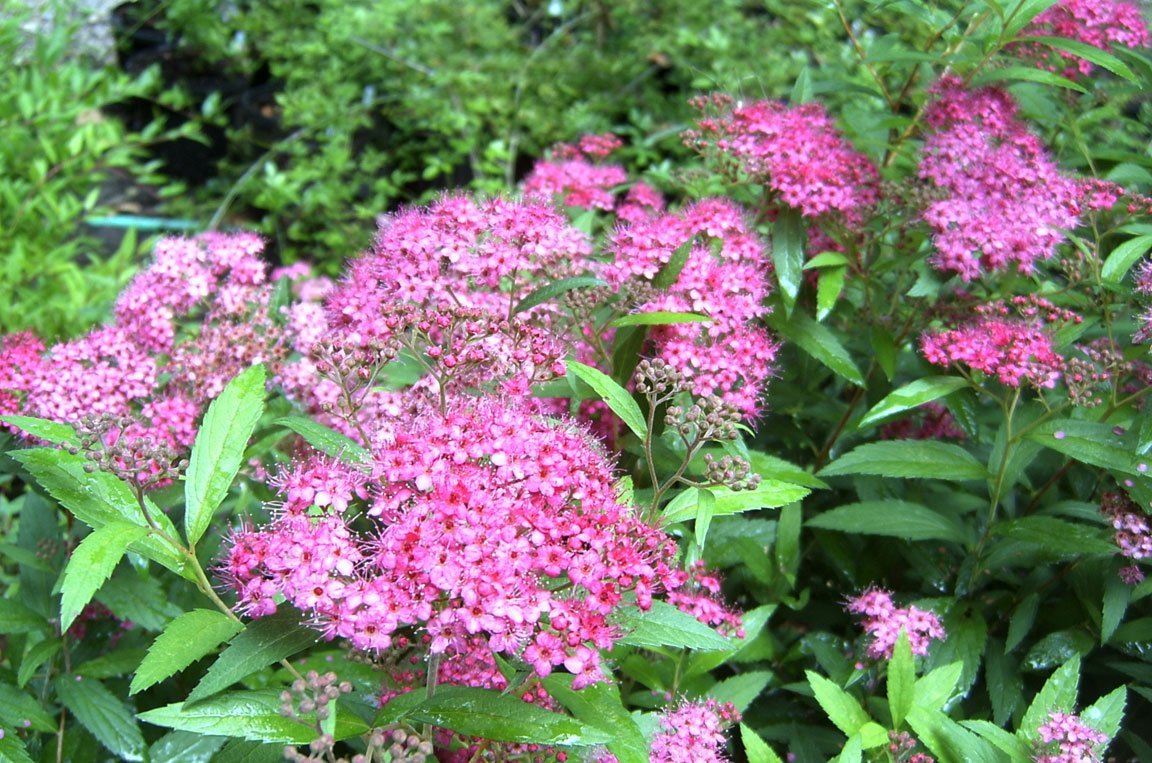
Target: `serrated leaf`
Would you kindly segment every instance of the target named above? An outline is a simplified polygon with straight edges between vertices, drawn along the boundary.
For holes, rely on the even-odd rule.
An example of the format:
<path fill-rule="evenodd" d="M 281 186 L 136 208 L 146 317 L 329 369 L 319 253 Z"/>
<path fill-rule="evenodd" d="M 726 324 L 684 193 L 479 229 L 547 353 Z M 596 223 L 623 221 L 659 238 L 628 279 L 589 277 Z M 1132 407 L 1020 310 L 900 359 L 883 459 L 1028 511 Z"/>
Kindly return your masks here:
<path fill-rule="evenodd" d="M 130 761 L 141 761 L 145 759 L 146 744 L 132 713 L 120 700 L 99 681 L 91 679 L 78 679 L 63 674 L 55 682 L 57 697 L 86 729 L 104 746 L 123 760 Z"/>
<path fill-rule="evenodd" d="M 952 663 L 935 668 L 916 681 L 913 693 L 915 706 L 936 709 L 944 707 L 952 697 L 964 671 L 963 661 L 957 661 Z"/>
<path fill-rule="evenodd" d="M 1121 685 L 1107 695 L 1101 698 L 1080 713 L 1080 717 L 1086 724 L 1112 738 L 1119 732 L 1123 719 L 1127 696 L 1126 686 Z"/>
<path fill-rule="evenodd" d="M 868 715 L 856 699 L 830 680 L 812 671 L 805 671 L 810 686 L 818 703 L 833 724 L 850 738 L 871 720 Z"/>
<path fill-rule="evenodd" d="M 803 270 L 833 268 L 845 266 L 849 263 L 849 259 L 844 255 L 838 252 L 827 251 L 818 254 L 810 258 L 803 266 Z"/>
<path fill-rule="evenodd" d="M 741 722 L 740 727 L 740 733 L 748 763 L 783 763 L 782 759 L 749 727 Z"/>
<path fill-rule="evenodd" d="M 549 694 L 578 720 L 612 735 L 613 739 L 605 745 L 620 763 L 649 763 L 648 743 L 629 711 L 623 705 L 617 685 L 607 682 L 598 682 L 575 692 L 571 687 L 573 676 L 553 672 L 542 681 Z"/>
<path fill-rule="evenodd" d="M 1039 605 L 1039 595 L 1032 593 L 1024 598 L 1017 606 L 1010 617 L 1008 632 L 1005 645 L 1005 651 L 1010 652 L 1023 641 L 1034 624 Z"/>
<path fill-rule="evenodd" d="M 90 462 L 82 455 L 52 448 L 35 448 L 10 453 L 11 457 L 23 465 L 52 497 L 79 519 L 96 530 L 111 522 L 124 521 L 144 527 L 148 526 L 131 488 L 113 475 L 100 471 L 89 473 L 84 469 Z M 160 564 L 187 579 L 194 580 L 195 576 L 177 547 L 154 533 L 135 542 L 130 549 Z M 150 499 L 144 498 L 151 520 L 167 535 L 174 539 L 177 533 L 171 521 Z"/>
<path fill-rule="evenodd" d="M 1121 623 L 1130 601 L 1131 588 L 1117 574 L 1109 577 L 1105 582 L 1102 603 L 1101 630 L 1100 639 L 1102 645 L 1107 643 Z"/>
<path fill-rule="evenodd" d="M 211 522 L 214 513 L 226 496 L 240 468 L 248 442 L 264 410 L 265 370 L 263 365 L 254 365 L 235 377 L 208 407 L 189 456 L 189 464 L 185 477 L 185 530 L 188 543 L 193 546 L 204 534 Z"/>
<path fill-rule="evenodd" d="M 61 604 L 61 628 L 67 630 L 96 592 L 107 580 L 132 543 L 146 536 L 150 530 L 142 526 L 116 521 L 97 529 L 83 539 L 73 552 L 63 573 Z"/>
<path fill-rule="evenodd" d="M 832 530 L 855 534 L 879 535 L 901 538 L 909 541 L 942 540 L 964 544 L 968 538 L 965 526 L 957 519 L 912 502 L 897 500 L 861 502 L 838 507 L 815 516 L 806 522 L 807 527 Z"/>
<path fill-rule="evenodd" d="M 526 702 L 518 697 L 491 690 L 461 686 L 443 686 L 406 716 L 410 721 L 429 724 L 454 731 L 465 736 L 474 736 L 501 742 L 566 746 L 589 746 L 605 744 L 613 740 L 612 734 L 564 715 L 548 711 Z"/>
<path fill-rule="evenodd" d="M 785 321 L 775 314 L 769 317 L 769 324 L 786 339 L 795 343 L 805 352 L 838 375 L 859 386 L 864 386 L 863 375 L 853 361 L 851 356 L 831 330 L 798 311 L 789 320 Z"/>
<path fill-rule="evenodd" d="M 1008 756 L 1011 763 L 1028 763 L 1032 761 L 1031 750 L 1027 745 L 1014 735 L 994 723 L 983 720 L 961 720 L 961 725 L 994 745 Z"/>
<path fill-rule="evenodd" d="M 139 719 L 154 725 L 206 735 L 233 737 L 253 741 L 295 745 L 306 744 L 316 738 L 315 727 L 287 718 L 280 713 L 281 702 L 276 691 L 260 691 L 230 692 L 199 702 L 176 703 L 138 714 Z M 350 713 L 339 713 L 334 735 L 337 740 L 357 736 L 367 730 L 367 724 Z"/>
<path fill-rule="evenodd" d="M 858 424 L 858 428 L 864 428 L 888 417 L 938 399 L 967 386 L 967 382 L 962 378 L 947 376 L 929 376 L 912 382 L 892 392 L 868 411 Z"/>
<path fill-rule="evenodd" d="M 48 638 L 27 648 L 22 657 L 17 675 L 17 683 L 20 688 L 26 686 L 33 676 L 62 649 L 62 641 L 57 638 Z"/>
<path fill-rule="evenodd" d="M 608 327 L 617 328 L 627 326 L 650 326 L 669 325 L 689 323 L 711 323 L 713 319 L 708 316 L 689 312 L 653 311 L 654 312 L 633 313 L 616 318 L 608 323 Z"/>
<path fill-rule="evenodd" d="M 1143 257 L 1152 246 L 1152 235 L 1142 235 L 1128 240 L 1115 247 L 1108 256 L 1101 270 L 1101 277 L 1105 282 L 1118 285 L 1133 265 Z"/>
<path fill-rule="evenodd" d="M 904 719 L 913 706 L 915 685 L 916 681 L 914 660 L 906 632 L 902 629 L 893 650 L 893 655 L 888 664 L 887 677 L 887 695 L 894 728 L 899 729 Z"/>
<path fill-rule="evenodd" d="M 1127 65 L 1114 55 L 1106 51 L 1080 41 L 1067 38 L 1035 35 L 1029 35 L 1020 39 L 1029 43 L 1039 43 L 1055 49 L 1064 51 L 1098 66 L 1132 82 L 1137 82 L 1136 76 Z"/>
<path fill-rule="evenodd" d="M 51 630 L 48 622 L 43 616 L 14 599 L 0 599 L 0 634 L 18 634 L 42 632 L 48 634 Z"/>
<path fill-rule="evenodd" d="M 724 486 L 709 488 L 714 501 L 711 508 L 713 516 L 723 516 L 765 508 L 777 508 L 800 500 L 812 492 L 807 488 L 799 485 L 771 480 L 763 480 L 755 490 L 734 491 Z M 666 507 L 663 513 L 664 521 L 671 522 L 685 521 L 696 516 L 699 504 L 699 492 L 694 489 L 688 489 L 677 495 Z"/>
<path fill-rule="evenodd" d="M 1061 0 L 1024 0 L 1015 7 L 1012 15 L 1006 24 L 1003 31 L 1004 39 L 1010 39 L 1014 37 L 1036 17 L 1051 7 L 1057 4 Z"/>
<path fill-rule="evenodd" d="M 860 474 L 913 479 L 939 479 L 957 481 L 984 479 L 988 476 L 984 466 L 968 451 L 954 444 L 928 440 L 895 440 L 864 444 L 837 459 L 818 473 L 822 477 Z"/>
<path fill-rule="evenodd" d="M 825 489 L 829 487 L 826 483 L 800 467 L 781 458 L 758 451 L 753 450 L 748 452 L 748 460 L 753 471 L 764 479 L 796 484 L 811 488 Z"/>
<path fill-rule="evenodd" d="M 149 759 L 154 763 L 212 763 L 216 752 L 225 744 L 226 739 L 222 737 L 207 736 L 185 731 L 172 731 L 153 743 L 149 750 Z M 282 283 L 288 279 L 282 279 Z"/>
<path fill-rule="evenodd" d="M 1065 455 L 1071 459 L 1090 465 L 1122 472 L 1132 476 L 1139 476 L 1143 473 L 1139 468 L 1142 463 L 1147 471 L 1147 463 L 1135 457 L 1129 449 L 1120 445 L 1112 425 L 1095 422 L 1065 419 L 1046 422 L 1035 429 L 1026 438 Z"/>
<path fill-rule="evenodd" d="M 1088 654 L 1094 646 L 1094 641 L 1088 634 L 1076 629 L 1065 629 L 1049 633 L 1032 645 L 1022 660 L 1023 666 L 1029 670 L 1043 670 L 1064 664 L 1070 659 Z"/>
<path fill-rule="evenodd" d="M 318 638 L 317 632 L 298 624 L 298 614 L 286 607 L 274 615 L 253 621 L 231 641 L 189 696 L 187 701 L 195 702 L 218 692 L 276 661 L 293 655 L 315 643 Z"/>
<path fill-rule="evenodd" d="M 45 733 L 54 733 L 57 729 L 56 719 L 48 711 L 42 701 L 6 683 L 0 683 L 0 723 L 10 728 L 26 728 Z"/>
<path fill-rule="evenodd" d="M 1042 549 L 1046 554 L 1056 558 L 1072 558 L 1086 556 L 1111 556 L 1117 551 L 1103 530 L 1048 516 L 1031 516 L 999 523 L 993 528 L 993 532 L 1018 542 L 1029 543 Z"/>
<path fill-rule="evenodd" d="M 14 734 L 9 733 L 0 738 L 0 763 L 36 763 L 28 754 L 25 746 L 22 740 Z"/>
<path fill-rule="evenodd" d="M 170 622 L 153 643 L 131 682 L 129 693 L 134 694 L 175 674 L 211 652 L 221 643 L 233 638 L 244 628 L 243 624 L 217 611 L 198 609 L 183 614 Z"/>
<path fill-rule="evenodd" d="M 512 314 L 514 316 L 554 299 L 572 290 L 607 285 L 602 279 L 589 276 L 577 276 L 558 280 L 540 287 L 530 292 L 513 307 Z"/>
<path fill-rule="evenodd" d="M 1046 721 L 1053 710 L 1072 712 L 1076 703 L 1080 672 L 1080 658 L 1077 654 L 1054 671 L 1034 698 L 1025 712 L 1020 725 L 1018 734 L 1030 741 L 1038 739 L 1037 730 Z"/>
<path fill-rule="evenodd" d="M 708 695 L 720 702 L 731 702 L 740 713 L 744 713 L 754 700 L 760 695 L 773 679 L 773 674 L 769 671 L 752 671 L 731 676 L 713 685 L 708 691 Z"/>
<path fill-rule="evenodd" d="M 936 757 L 942 763 L 999 763 L 1002 759 L 993 745 L 951 719 L 941 711 L 918 707 L 913 707 L 908 716 L 908 722 L 918 738 Z"/>
<path fill-rule="evenodd" d="M 816 319 L 821 321 L 828 316 L 835 306 L 843 289 L 847 272 L 846 268 L 828 268 L 821 271 L 818 277 L 817 290 L 817 308 Z"/>
<path fill-rule="evenodd" d="M 66 445 L 79 446 L 79 439 L 74 429 L 69 425 L 47 419 L 18 415 L 0 416 L 0 421 L 12 425 L 41 440 L 59 445 Z"/>
<path fill-rule="evenodd" d="M 655 600 L 647 613 L 632 606 L 621 610 L 621 627 L 627 634 L 616 643 L 642 647 L 672 647 L 693 649 L 703 651 L 725 650 L 731 648 L 731 641 L 690 615 L 665 602 Z"/>
<path fill-rule="evenodd" d="M 652 285 L 659 289 L 667 289 L 676 283 L 687 262 L 695 243 L 694 237 L 686 241 L 673 251 L 668 262 L 664 264 L 652 279 Z"/>
<path fill-rule="evenodd" d="M 280 763 L 284 760 L 283 753 L 283 745 L 233 738 L 227 742 L 222 750 L 213 758 L 212 763 Z"/>
<path fill-rule="evenodd" d="M 645 439 L 647 432 L 646 422 L 639 406 L 628 391 L 600 370 L 575 361 L 568 361 L 567 366 L 570 372 L 590 386 L 609 407 L 629 428 L 641 440 Z"/>
<path fill-rule="evenodd" d="M 85 677 L 100 679 L 119 677 L 135 671 L 139 666 L 146 654 L 146 650 L 139 648 L 120 648 L 115 651 L 84 662 L 73 668 L 73 674 Z"/>
<path fill-rule="evenodd" d="M 795 303 L 803 278 L 805 228 L 800 211 L 783 205 L 772 228 L 772 256 L 775 272 L 787 310 Z"/>
<path fill-rule="evenodd" d="M 1025 81 L 1073 90 L 1082 93 L 1087 93 L 1086 89 L 1077 83 L 1067 78 L 1042 69 L 1026 66 L 1011 66 L 986 70 L 972 82 L 972 86 L 982 86 L 997 82 Z"/>
<path fill-rule="evenodd" d="M 306 417 L 298 416 L 290 416 L 277 419 L 274 423 L 292 430 L 305 439 L 311 446 L 324 453 L 353 465 L 367 463 L 372 459 L 369 451 L 345 435 Z"/>
<path fill-rule="evenodd" d="M 1018 666 L 1013 658 L 1005 652 L 999 642 L 991 642 L 985 652 L 984 657 L 985 683 L 993 712 L 993 718 L 997 724 L 1005 724 L 1015 713 L 1018 707 L 1023 704 L 1023 694 L 1021 688 L 1023 683 Z"/>

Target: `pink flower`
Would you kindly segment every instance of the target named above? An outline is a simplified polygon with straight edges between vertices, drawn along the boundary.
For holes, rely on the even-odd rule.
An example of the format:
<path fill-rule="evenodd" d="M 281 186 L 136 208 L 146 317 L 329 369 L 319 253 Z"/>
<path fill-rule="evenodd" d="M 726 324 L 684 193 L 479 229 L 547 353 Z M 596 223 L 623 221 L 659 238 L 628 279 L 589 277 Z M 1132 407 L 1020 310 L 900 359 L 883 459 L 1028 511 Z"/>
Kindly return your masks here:
<path fill-rule="evenodd" d="M 1037 763 L 1099 763 L 1102 759 L 1103 748 L 1109 741 L 1109 736 L 1084 723 L 1079 716 L 1057 710 L 1050 713 L 1046 723 L 1038 728 L 1041 751 L 1034 755 L 1033 760 Z"/>
<path fill-rule="evenodd" d="M 840 213 L 851 224 L 858 224 L 879 198 L 877 170 L 868 158 L 851 147 L 835 127 L 823 106 L 811 102 L 791 107 L 776 101 L 760 101 L 749 104 L 733 103 L 727 96 L 714 96 L 696 99 L 693 104 L 698 110 L 718 112 L 716 116 L 705 116 L 698 120 L 698 129 L 686 134 L 686 144 L 702 152 L 714 151 L 721 159 L 744 175 L 771 188 L 784 204 L 800 210 L 804 216 L 814 218 L 831 213 Z"/>
<path fill-rule="evenodd" d="M 919 656 L 926 655 L 932 641 L 945 639 L 946 633 L 940 619 L 935 613 L 912 606 L 905 608 L 896 607 L 889 592 L 883 589 L 872 588 L 847 602 L 848 612 L 864 616 L 863 627 L 869 639 L 867 654 L 874 659 L 890 659 L 901 632 L 906 633 L 912 653 Z"/>
<path fill-rule="evenodd" d="M 1091 74 L 1095 66 L 1088 61 L 1067 52 L 1053 49 L 1038 43 L 1027 43 L 1029 36 L 1049 36 L 1074 40 L 1107 51 L 1112 45 L 1129 48 L 1143 48 L 1149 44 L 1149 30 L 1141 9 L 1136 3 L 1113 0 L 1062 0 L 1035 18 L 1021 33 L 1022 42 L 1012 47 L 1020 57 L 1035 59 L 1038 66 L 1071 78 L 1077 78 Z"/>

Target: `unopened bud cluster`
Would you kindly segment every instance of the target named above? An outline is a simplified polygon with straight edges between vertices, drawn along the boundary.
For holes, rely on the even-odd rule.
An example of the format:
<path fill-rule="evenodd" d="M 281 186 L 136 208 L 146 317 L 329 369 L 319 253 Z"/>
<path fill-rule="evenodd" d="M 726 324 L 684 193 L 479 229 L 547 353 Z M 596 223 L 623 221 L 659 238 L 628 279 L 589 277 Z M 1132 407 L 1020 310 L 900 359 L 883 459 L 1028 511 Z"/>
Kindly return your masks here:
<path fill-rule="evenodd" d="M 324 722 L 332 716 L 332 705 L 340 696 L 352 692 L 352 685 L 348 682 L 339 682 L 336 673 L 319 674 L 315 671 L 309 671 L 304 677 L 296 679 L 289 689 L 280 694 L 281 703 L 280 714 L 290 719 L 313 725 L 319 730 Z M 287 761 L 328 761 L 335 746 L 335 738 L 330 734 L 322 732 L 309 745 L 309 754 L 304 754 L 292 747 L 285 748 L 284 755 Z"/>
<path fill-rule="evenodd" d="M 145 491 L 168 484 L 179 476 L 188 466 L 188 460 L 171 442 L 155 437 L 155 426 L 142 426 L 130 417 L 99 414 L 80 417 L 76 427 L 80 445 L 68 449 L 74 454 L 83 453 L 89 462 L 84 469 L 90 473 L 99 470 L 111 473 Z"/>

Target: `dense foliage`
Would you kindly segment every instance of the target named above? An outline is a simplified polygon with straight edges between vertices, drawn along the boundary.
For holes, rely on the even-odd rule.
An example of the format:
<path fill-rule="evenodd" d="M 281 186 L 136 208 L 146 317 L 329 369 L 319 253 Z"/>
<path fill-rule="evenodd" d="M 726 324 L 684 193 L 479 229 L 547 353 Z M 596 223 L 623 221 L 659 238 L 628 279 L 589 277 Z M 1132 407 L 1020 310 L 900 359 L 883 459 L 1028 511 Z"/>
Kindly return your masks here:
<path fill-rule="evenodd" d="M 102 324 L 73 339 L 12 330 L 0 340 L 0 414 L 3 426 L 0 760 L 651 761 L 1040 761 L 1152 760 L 1152 741 L 1140 722 L 1152 704 L 1150 459 L 1152 180 L 1143 90 L 1152 79 L 1148 26 L 1136 6 L 1121 2 L 836 3 L 809 16 L 840 24 L 772 32 L 795 41 L 812 34 L 809 66 L 793 55 L 787 100 L 752 95 L 737 82 L 667 106 L 630 79 L 626 91 L 581 95 L 597 75 L 620 83 L 660 12 L 645 4 L 483 7 L 483 35 L 470 41 L 459 18 L 424 3 L 396 4 L 377 41 L 323 1 L 309 6 L 313 27 L 352 38 L 300 38 L 257 10 L 240 23 L 262 26 L 296 144 L 338 152 L 246 178 L 260 194 L 293 177 L 292 204 L 325 187 L 290 236 L 350 256 L 334 279 L 303 263 L 271 268 L 262 236 L 244 231 L 160 239 Z M 478 186 L 384 212 L 403 184 L 336 149 L 386 104 L 396 143 L 387 161 L 441 175 L 467 159 Z M 622 55 L 570 88 L 554 67 L 592 53 L 590 29 L 622 42 Z M 759 25 L 786 27 L 785 18 L 722 3 L 715 34 L 753 44 Z M 206 50 L 236 46 L 206 3 L 172 4 Z M 360 73 L 327 97 L 361 100 L 363 121 L 305 105 L 330 80 L 325 61 Z M 568 142 L 553 145 L 512 188 L 516 155 L 539 150 L 565 116 L 583 111 Z M 405 84 L 376 100 L 362 89 L 379 65 Z M 375 238 L 359 256 L 347 225 L 378 212 Z M 662 120 L 683 107 L 689 123 L 665 156 Z M 429 10 L 430 23 L 398 42 L 401 20 Z M 357 197 L 356 175 L 392 184 Z"/>

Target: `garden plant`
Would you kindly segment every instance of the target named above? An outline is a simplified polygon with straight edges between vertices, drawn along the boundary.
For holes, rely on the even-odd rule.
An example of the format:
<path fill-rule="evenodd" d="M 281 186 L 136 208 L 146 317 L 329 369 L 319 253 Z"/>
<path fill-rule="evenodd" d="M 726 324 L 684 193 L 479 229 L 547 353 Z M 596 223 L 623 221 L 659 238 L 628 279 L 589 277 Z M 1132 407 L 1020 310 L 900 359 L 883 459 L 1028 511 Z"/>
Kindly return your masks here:
<path fill-rule="evenodd" d="M 371 245 L 330 278 L 302 262 L 273 268 L 261 233 L 217 230 L 158 240 L 105 319 L 72 339 L 13 330 L 0 338 L 0 558 L 0 761 L 276 761 L 903 762 L 1152 760 L 1152 585 L 1143 574 L 1152 556 L 1152 364 L 1152 180 L 1146 90 L 1152 78 L 1148 25 L 1138 5 L 1110 0 L 833 3 L 816 10 L 834 17 L 787 93 L 699 92 L 689 104 L 694 116 L 668 161 L 636 161 L 643 138 L 630 130 L 576 134 L 549 149 L 514 187 L 443 191 L 429 202 L 380 211 Z"/>

